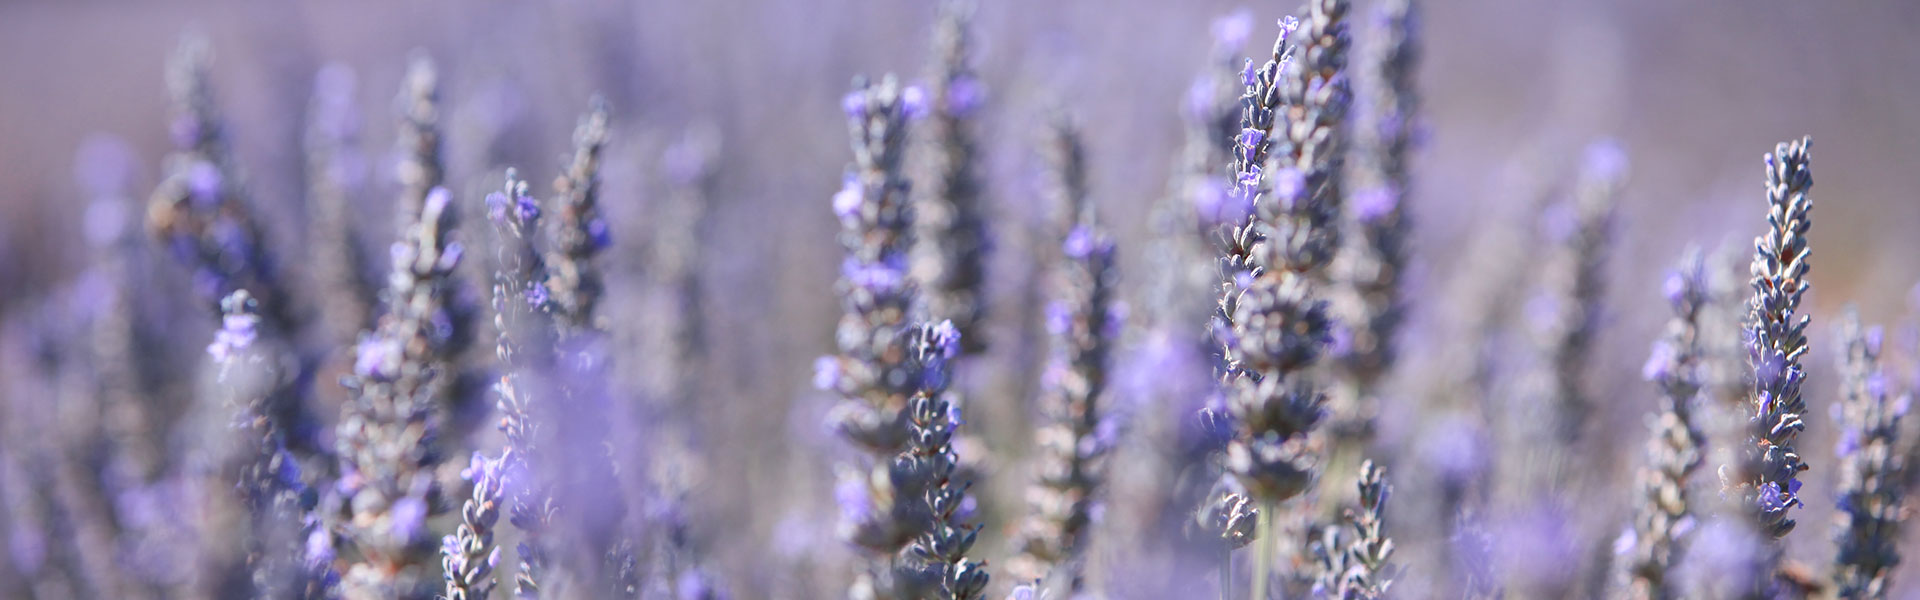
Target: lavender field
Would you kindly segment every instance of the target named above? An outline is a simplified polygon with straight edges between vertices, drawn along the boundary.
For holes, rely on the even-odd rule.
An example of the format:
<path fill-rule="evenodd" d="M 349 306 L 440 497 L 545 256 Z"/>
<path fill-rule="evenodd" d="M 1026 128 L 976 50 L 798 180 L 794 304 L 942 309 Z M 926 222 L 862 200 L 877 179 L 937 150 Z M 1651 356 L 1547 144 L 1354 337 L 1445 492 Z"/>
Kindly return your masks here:
<path fill-rule="evenodd" d="M 1905 418 L 1920 387 L 1920 111 L 1920 3 L 1408 0 L 994 2 L 989 0 L 446 1 L 20 0 L 0 10 L 0 441 L 0 600 L 81 598 L 614 599 L 1920 598 L 1905 496 L 1920 483 L 1920 419 Z"/>

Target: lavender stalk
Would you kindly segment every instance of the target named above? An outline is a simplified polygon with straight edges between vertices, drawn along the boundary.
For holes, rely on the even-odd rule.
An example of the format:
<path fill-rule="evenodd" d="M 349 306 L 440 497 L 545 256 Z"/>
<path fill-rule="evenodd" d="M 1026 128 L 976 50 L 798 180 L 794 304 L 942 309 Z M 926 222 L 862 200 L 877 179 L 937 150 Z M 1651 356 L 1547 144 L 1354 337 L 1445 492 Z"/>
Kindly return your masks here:
<path fill-rule="evenodd" d="M 975 8 L 970 0 L 945 0 L 941 4 L 933 42 L 934 61 L 927 91 L 927 142 L 920 180 L 928 186 L 925 196 L 916 202 L 915 221 L 919 244 L 912 253 L 912 278 L 925 286 L 925 299 L 932 318 L 951 319 L 963 336 L 963 356 L 976 356 L 986 349 L 986 338 L 977 327 L 986 314 L 986 265 L 990 248 L 983 195 L 985 184 L 977 173 L 979 161 L 974 122 L 986 91 L 969 63 L 971 42 L 970 27 Z"/>
<path fill-rule="evenodd" d="M 549 562 L 548 541 L 557 508 L 549 475 L 542 472 L 545 436 L 543 415 L 536 414 L 535 389 L 542 377 L 553 372 L 555 361 L 552 316 L 552 296 L 547 287 L 547 271 L 543 257 L 533 244 L 542 212 L 538 201 L 529 193 L 528 185 L 509 169 L 502 191 L 489 194 L 485 200 L 495 235 L 496 268 L 492 290 L 493 323 L 496 330 L 496 354 L 503 371 L 494 386 L 506 447 L 498 460 L 504 470 L 517 476 L 505 493 L 510 501 L 509 521 L 523 535 L 516 554 L 519 558 L 514 593 L 517 598 L 538 598 L 548 580 Z M 480 480 L 476 478 L 475 493 L 479 494 Z"/>
<path fill-rule="evenodd" d="M 984 562 L 966 558 L 981 527 L 964 525 L 968 483 L 954 481 L 959 459 L 951 444 L 961 423 L 958 409 L 943 397 L 952 378 L 948 363 L 959 353 L 960 335 L 950 322 L 944 322 L 916 327 L 912 334 L 912 360 L 921 368 L 921 384 L 909 402 L 911 438 L 910 447 L 895 458 L 892 467 L 896 490 L 918 492 L 910 497 L 896 499 L 913 505 L 919 514 L 921 532 L 906 551 L 907 561 L 898 577 L 906 588 L 903 598 L 928 598 L 934 600 L 979 600 L 990 580 Z"/>
<path fill-rule="evenodd" d="M 190 37 L 182 42 L 169 61 L 167 80 L 177 108 L 172 130 L 176 151 L 165 160 L 166 177 L 153 193 L 148 206 L 148 227 L 178 260 L 193 270 L 194 288 L 217 316 L 219 301 L 236 289 L 252 289 L 263 307 L 263 316 L 277 332 L 299 332 L 302 321 L 291 305 L 291 294 L 282 286 L 261 227 L 252 212 L 216 106 L 209 73 L 211 53 L 204 39 Z"/>
<path fill-rule="evenodd" d="M 1028 491 L 1029 513 L 1016 542 L 1020 555 L 1012 565 L 1017 579 L 1042 579 L 1065 568 L 1065 592 L 1078 594 L 1086 588 L 1084 566 L 1088 535 L 1104 481 L 1106 457 L 1115 446 L 1118 425 L 1105 405 L 1111 357 L 1124 317 L 1124 308 L 1116 304 L 1115 244 L 1093 219 L 1093 209 L 1086 204 L 1084 187 L 1073 188 L 1077 222 L 1062 241 L 1063 261 L 1055 272 L 1058 297 L 1047 309 L 1052 351 L 1039 404 L 1046 422 L 1036 433 L 1037 446 L 1043 453 Z M 1055 165 L 1058 172 L 1080 172 L 1082 165 Z M 1073 139 L 1074 132 L 1065 129 L 1059 134 Z M 1060 144 L 1077 148 L 1077 140 Z M 1066 155 L 1078 160 L 1078 151 Z"/>
<path fill-rule="evenodd" d="M 399 204 L 401 224 L 412 222 L 421 212 L 430 192 L 444 183 L 444 163 L 440 126 L 442 109 L 440 100 L 438 71 L 432 59 L 423 53 L 417 53 L 410 59 L 397 102 L 400 118 L 399 124 L 398 149 L 401 157 L 396 174 L 403 188 Z"/>
<path fill-rule="evenodd" d="M 883 598 L 895 597 L 893 575 L 887 565 L 895 554 L 925 529 L 925 518 L 915 514 L 915 490 L 902 488 L 916 480 L 895 478 L 887 465 L 911 440 L 909 401 L 923 384 L 923 366 L 911 360 L 912 330 L 906 321 L 916 293 L 906 273 L 913 209 L 908 197 L 909 184 L 901 170 L 908 117 L 925 108 L 918 89 L 901 89 L 890 76 L 875 85 L 859 79 L 842 103 L 850 125 L 854 161 L 831 205 L 842 226 L 840 240 L 846 252 L 836 286 L 844 311 L 835 336 L 840 353 L 816 360 L 815 386 L 842 394 L 829 418 L 841 436 L 867 453 L 867 459 L 843 470 L 836 495 L 843 513 L 840 534 L 869 557 L 864 573 L 855 581 L 855 591 Z"/>
<path fill-rule="evenodd" d="M 1407 242 L 1412 229 L 1406 208 L 1407 196 L 1411 188 L 1409 155 L 1414 146 L 1419 105 L 1413 79 L 1420 58 L 1418 9 L 1412 0 L 1393 0 L 1377 7 L 1373 41 L 1363 46 L 1362 99 L 1355 121 L 1355 159 L 1348 173 L 1356 186 L 1347 200 L 1347 246 L 1338 257 L 1336 267 L 1342 288 L 1340 314 L 1350 333 L 1347 350 L 1340 356 L 1341 377 L 1330 395 L 1334 420 L 1329 429 L 1339 455 L 1357 455 L 1371 439 L 1381 382 L 1396 364 L 1395 338 L 1407 307 L 1401 291 L 1408 258 Z"/>
<path fill-rule="evenodd" d="M 285 433 L 276 428 L 270 418 L 271 394 L 288 374 L 280 372 L 272 359 L 278 354 L 261 347 L 259 328 L 261 324 L 254 301 L 246 290 L 237 290 L 223 301 L 223 326 L 208 349 L 218 367 L 225 404 L 236 413 L 231 427 L 239 434 L 237 489 L 250 516 L 252 533 L 247 542 L 248 563 L 251 568 L 253 592 L 261 597 L 286 598 L 323 598 L 331 596 L 336 577 L 328 564 L 305 560 L 306 539 L 317 533 L 318 520 L 314 513 L 316 497 L 302 482 L 299 465 L 285 445 Z"/>
<path fill-rule="evenodd" d="M 1890 593 L 1893 570 L 1902 560 L 1897 546 L 1901 536 L 1905 469 L 1899 437 L 1902 420 L 1912 400 L 1905 395 L 1889 400 L 1887 377 L 1878 363 L 1884 336 L 1879 328 L 1862 329 L 1856 312 L 1848 311 L 1838 331 L 1845 348 L 1840 357 L 1841 389 L 1840 421 L 1843 429 L 1838 449 L 1840 474 L 1839 509 L 1833 534 L 1838 546 L 1833 573 L 1835 597 L 1848 599 L 1885 597 Z"/>
<path fill-rule="evenodd" d="M 599 213 L 599 178 L 600 158 L 608 141 L 610 116 L 605 101 L 596 97 L 588 114 L 581 121 L 574 133 L 574 151 L 562 175 L 556 178 L 554 187 L 560 197 L 553 232 L 553 247 L 546 260 L 549 270 L 548 286 L 554 298 L 554 318 L 563 336 L 605 329 L 597 321 L 595 312 L 604 288 L 595 258 L 609 243 L 608 223 Z"/>
<path fill-rule="evenodd" d="M 1330 340 L 1332 326 L 1322 288 L 1329 279 L 1326 271 L 1340 237 L 1335 221 L 1340 209 L 1348 82 L 1343 70 L 1349 45 L 1344 18 L 1348 5 L 1340 0 L 1320 0 L 1310 3 L 1305 24 L 1305 62 L 1288 71 L 1287 35 L 1296 27 L 1293 19 L 1285 19 L 1271 59 L 1260 71 L 1248 64 L 1241 133 L 1237 139 L 1234 195 L 1250 208 L 1251 220 L 1231 229 L 1223 271 L 1230 277 L 1222 299 L 1222 314 L 1232 326 L 1226 355 L 1231 388 L 1229 403 L 1240 428 L 1227 449 L 1226 466 L 1262 506 L 1266 526 L 1277 531 L 1276 505 L 1305 491 L 1314 481 L 1318 450 L 1309 435 L 1324 415 L 1324 392 L 1309 376 Z M 1255 557 L 1252 595 L 1264 598 L 1278 534 L 1268 532 Z M 1283 96 L 1294 104 L 1280 106 Z"/>
<path fill-rule="evenodd" d="M 1389 563 L 1394 551 L 1394 544 L 1384 531 L 1384 510 L 1392 487 L 1385 481 L 1384 470 L 1365 460 L 1361 466 L 1357 484 L 1359 501 L 1357 509 L 1348 509 L 1343 519 L 1352 531 L 1350 540 L 1344 539 L 1338 526 L 1328 526 L 1313 548 L 1321 563 L 1319 576 L 1313 588 L 1316 597 L 1361 600 L 1383 599 L 1394 582 L 1398 569 Z"/>
<path fill-rule="evenodd" d="M 1701 316 L 1710 303 L 1706 265 L 1698 248 L 1689 248 L 1675 271 L 1668 275 L 1664 289 L 1674 315 L 1667 324 L 1665 336 L 1655 344 L 1642 374 L 1661 389 L 1660 404 L 1651 424 L 1652 432 L 1647 444 L 1647 465 L 1641 469 L 1635 514 L 1625 557 L 1621 558 L 1620 589 L 1627 597 L 1639 599 L 1679 598 L 1683 595 L 1670 575 L 1683 549 L 1683 537 L 1694 527 L 1696 510 L 1691 504 L 1688 480 L 1703 461 L 1704 436 L 1696 425 L 1695 413 L 1706 386 L 1705 350 L 1701 333 Z"/>
<path fill-rule="evenodd" d="M 320 302 L 323 317 L 332 329 L 337 342 L 350 343 L 354 335 L 372 325 L 375 313 L 376 284 L 368 268 L 368 258 L 363 250 L 360 232 L 354 223 L 353 195 L 368 168 L 359 149 L 359 116 L 354 105 L 356 83 L 352 69 L 335 63 L 321 69 L 315 78 L 315 92 L 310 108 L 305 141 L 309 198 L 313 212 L 317 261 L 313 262 L 324 296 Z"/>
<path fill-rule="evenodd" d="M 351 514 L 344 531 L 360 550 L 359 560 L 347 571 L 344 592 L 348 598 L 423 598 L 431 595 L 427 571 L 435 550 L 425 531 L 425 520 L 440 496 L 432 470 L 442 460 L 437 447 L 442 405 L 452 377 L 450 360 L 461 338 L 450 303 L 455 284 L 453 273 L 463 255 L 461 244 L 448 238 L 455 227 L 455 212 L 448 191 L 438 187 L 426 197 L 418 221 L 406 230 L 406 239 L 393 245 L 393 267 L 386 296 L 387 312 L 374 332 L 364 335 L 356 350 L 354 374 L 343 379 L 352 396 L 338 427 L 337 438 Z"/>
<path fill-rule="evenodd" d="M 1734 464 L 1722 466 L 1720 473 L 1726 495 L 1737 500 L 1740 512 L 1748 518 L 1756 534 L 1770 542 L 1759 551 L 1759 565 L 1748 596 L 1761 598 L 1783 583 L 1775 578 L 1782 552 L 1778 541 L 1797 525 L 1788 515 L 1790 508 L 1800 505 L 1798 473 L 1808 469 L 1793 446 L 1804 427 L 1805 403 L 1800 391 L 1805 374 L 1799 359 L 1807 350 L 1805 330 L 1810 318 L 1795 314 L 1809 283 L 1804 279 L 1809 269 L 1807 239 L 1811 205 L 1810 138 L 1778 144 L 1774 152 L 1765 156 L 1769 229 L 1755 240 L 1756 253 L 1751 265 L 1753 295 L 1750 304 L 1748 347 L 1754 371 L 1747 440 Z"/>
<path fill-rule="evenodd" d="M 510 458 L 505 452 L 498 458 L 488 458 L 476 452 L 464 476 L 472 481 L 471 495 L 461 507 L 461 521 L 454 534 L 444 536 L 441 549 L 444 586 L 443 597 L 447 600 L 486 600 L 494 588 L 493 571 L 499 560 L 500 548 L 494 545 L 494 534 L 502 503 L 505 483 L 503 472 Z"/>

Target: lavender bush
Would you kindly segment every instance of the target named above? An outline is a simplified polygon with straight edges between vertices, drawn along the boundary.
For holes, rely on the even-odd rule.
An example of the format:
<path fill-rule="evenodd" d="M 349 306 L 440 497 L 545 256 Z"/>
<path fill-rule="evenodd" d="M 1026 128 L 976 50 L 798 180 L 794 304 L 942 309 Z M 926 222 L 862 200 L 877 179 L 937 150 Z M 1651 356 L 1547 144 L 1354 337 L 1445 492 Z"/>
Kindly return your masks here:
<path fill-rule="evenodd" d="M 0 436 L 0 598 L 1154 599 L 1173 598 L 1886 598 L 1914 596 L 1903 524 L 1920 450 L 1907 409 L 1920 378 L 1920 325 L 1892 310 L 1913 280 L 1901 140 L 1920 118 L 1888 107 L 1916 93 L 1909 55 L 1870 44 L 1920 15 L 1904 5 L 1822 15 L 1794 5 L 1648 7 L 1605 3 L 1514 8 L 1478 0 L 1307 0 L 1299 6 L 759 0 L 742 3 L 250 7 L 218 11 L 192 0 L 111 13 L 46 2 L 0 7 L 0 44 L 18 92 L 0 99 L 0 158 Z M 1758 184 L 1740 165 L 1771 136 L 1806 129 L 1832 141 L 1831 210 L 1813 231 L 1809 138 L 1775 145 Z M 1799 89 L 1859 91 L 1843 103 Z"/>

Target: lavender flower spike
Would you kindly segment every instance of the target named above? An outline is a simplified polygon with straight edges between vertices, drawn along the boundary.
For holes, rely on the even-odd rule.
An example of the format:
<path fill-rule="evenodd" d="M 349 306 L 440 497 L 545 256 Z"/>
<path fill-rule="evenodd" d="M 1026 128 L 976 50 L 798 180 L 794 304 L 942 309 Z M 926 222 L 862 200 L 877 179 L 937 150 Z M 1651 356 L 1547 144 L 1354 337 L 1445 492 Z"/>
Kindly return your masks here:
<path fill-rule="evenodd" d="M 427 54 L 416 52 L 410 59 L 397 102 L 400 116 L 398 140 L 400 159 L 396 173 L 403 189 L 399 205 L 403 224 L 417 218 L 430 192 L 443 184 L 445 170 L 440 125 L 442 108 L 439 96 L 439 76 L 433 60 Z"/>
<path fill-rule="evenodd" d="M 983 85 L 970 66 L 970 27 L 974 9 L 972 0 L 943 0 L 934 36 L 934 59 L 929 80 L 927 134 L 919 177 L 928 187 L 914 214 L 919 243 L 914 249 L 912 264 L 913 278 L 926 286 L 926 300 L 931 316 L 952 320 L 962 334 L 964 355 L 972 356 L 986 350 L 985 338 L 976 326 L 986 314 L 986 265 L 990 248 L 983 193 L 986 186 L 979 176 L 975 122 L 985 93 Z"/>
<path fill-rule="evenodd" d="M 1035 434 L 1042 455 L 1028 493 L 1030 512 L 1015 543 L 1021 554 L 1012 565 L 1018 580 L 1040 579 L 1066 568 L 1065 591 L 1074 595 L 1085 589 L 1083 566 L 1089 533 L 1105 476 L 1105 458 L 1116 445 L 1118 423 L 1105 405 L 1111 358 L 1124 317 L 1124 308 L 1116 304 L 1118 294 L 1114 243 L 1093 219 L 1093 212 L 1082 197 L 1071 203 L 1080 206 L 1078 221 L 1062 240 L 1063 261 L 1055 272 L 1058 298 L 1047 307 L 1048 325 L 1053 344 L 1039 404 L 1046 422 Z"/>
<path fill-rule="evenodd" d="M 219 368 L 220 383 L 228 408 L 236 413 L 231 427 L 238 433 L 240 444 L 233 457 L 238 471 L 237 489 L 250 516 L 251 532 L 246 548 L 255 593 L 260 597 L 287 598 L 321 598 L 329 596 L 334 579 L 329 565 L 310 563 L 303 559 L 307 539 L 315 533 L 314 498 L 301 480 L 297 460 L 286 450 L 285 437 L 269 417 L 271 395 L 279 385 L 278 379 L 287 376 L 276 367 L 275 353 L 262 348 L 256 304 L 246 290 L 237 290 L 223 300 L 223 325 L 207 349 Z"/>
<path fill-rule="evenodd" d="M 216 105 L 209 72 L 211 53 L 204 38 L 188 37 L 169 60 L 167 78 L 177 109 L 172 129 L 176 150 L 166 158 L 166 177 L 149 198 L 148 225 L 154 236 L 194 273 L 195 288 L 206 305 L 218 313 L 220 300 L 236 289 L 249 288 L 262 308 L 262 316 L 275 332 L 297 333 L 305 321 L 291 304 L 292 296 L 280 282 L 260 224 L 253 214 Z"/>
<path fill-rule="evenodd" d="M 1420 56 L 1418 8 L 1412 0 L 1395 0 L 1379 5 L 1373 39 L 1362 47 L 1364 77 L 1359 80 L 1366 101 L 1356 105 L 1355 158 L 1348 173 L 1355 185 L 1349 188 L 1345 223 L 1347 246 L 1337 259 L 1336 270 L 1342 289 L 1341 318 L 1351 329 L 1349 348 L 1340 358 L 1342 376 L 1331 401 L 1335 419 L 1330 429 L 1344 454 L 1357 454 L 1371 438 L 1379 385 L 1396 364 L 1395 339 L 1407 306 L 1401 292 L 1408 259 L 1407 244 L 1412 226 L 1406 204 L 1410 185 L 1409 155 L 1414 147 L 1419 100 L 1413 79 Z"/>
<path fill-rule="evenodd" d="M 538 470 L 544 421 L 536 413 L 531 380 L 552 370 L 555 359 L 550 297 L 542 293 L 548 275 L 543 258 L 534 245 L 542 212 L 538 200 L 529 192 L 528 185 L 509 170 L 502 190 L 486 196 L 487 211 L 495 233 L 496 268 L 492 290 L 496 344 L 495 351 L 503 372 L 493 387 L 501 417 L 499 428 L 506 439 L 506 450 L 498 460 L 517 478 L 511 482 L 510 521 L 522 534 L 514 589 L 516 597 L 536 597 L 547 578 L 548 560 L 547 540 L 556 510 L 550 478 Z"/>
<path fill-rule="evenodd" d="M 1891 575 L 1901 559 L 1897 545 L 1901 537 L 1905 470 L 1900 441 L 1901 421 L 1912 399 L 1904 395 L 1890 401 L 1887 378 L 1878 361 L 1884 335 L 1879 328 L 1862 330 L 1856 311 L 1849 310 L 1840 327 L 1840 338 L 1845 345 L 1840 360 L 1842 402 L 1839 412 L 1844 430 L 1841 435 L 1839 509 L 1834 534 L 1838 549 L 1832 574 L 1836 598 L 1885 598 L 1891 590 Z"/>
<path fill-rule="evenodd" d="M 902 91 L 890 77 L 877 84 L 858 83 L 846 100 L 855 160 L 832 204 L 842 224 L 841 242 L 846 251 L 836 289 L 841 296 L 844 313 L 835 336 L 840 354 L 821 360 L 822 373 L 832 375 L 815 379 L 824 388 L 842 393 L 845 399 L 834 411 L 833 421 L 843 436 L 879 458 L 890 456 L 904 446 L 908 438 L 903 419 L 907 400 L 916 389 L 915 377 L 902 376 L 913 367 L 898 348 L 907 338 L 907 318 L 916 294 L 905 273 L 913 209 L 908 197 L 908 183 L 901 171 L 907 120 Z M 904 538 L 875 547 L 880 550 L 906 542 Z"/>
<path fill-rule="evenodd" d="M 1239 131 L 1233 137 L 1230 176 L 1222 204 L 1229 206 L 1212 212 L 1234 215 L 1219 231 L 1217 243 L 1222 247 L 1221 272 L 1227 296 L 1234 296 L 1234 287 L 1242 278 L 1259 274 L 1253 255 L 1255 245 L 1262 240 L 1253 212 L 1263 178 L 1263 170 L 1275 139 L 1274 133 L 1281 118 L 1283 95 L 1281 76 L 1292 72 L 1287 68 L 1292 60 L 1292 47 L 1288 45 L 1289 37 L 1299 26 L 1299 21 L 1289 17 L 1280 23 L 1281 30 L 1276 39 L 1270 59 L 1257 70 L 1249 59 L 1243 78 L 1244 92 L 1240 101 L 1242 108 Z M 1223 298 L 1222 307 L 1225 317 L 1230 318 L 1233 312 L 1231 302 Z"/>
<path fill-rule="evenodd" d="M 1664 293 L 1674 313 L 1663 338 L 1657 342 L 1643 372 L 1662 392 L 1647 446 L 1647 464 L 1642 468 L 1631 538 L 1633 542 L 1621 559 L 1620 586 L 1628 597 L 1639 599 L 1667 599 L 1683 596 L 1670 574 L 1681 550 L 1681 539 L 1694 524 L 1696 511 L 1688 495 L 1688 478 L 1702 464 L 1704 436 L 1695 424 L 1695 412 L 1705 386 L 1705 350 L 1701 335 L 1702 311 L 1709 306 L 1708 274 L 1701 250 L 1688 248 L 1676 270 L 1668 275 Z"/>
<path fill-rule="evenodd" d="M 1809 268 L 1807 238 L 1811 206 L 1810 137 L 1777 145 L 1774 152 L 1765 156 L 1769 229 L 1756 239 L 1756 254 L 1750 266 L 1753 295 L 1750 303 L 1748 349 L 1755 369 L 1746 443 L 1731 465 L 1722 466 L 1720 474 L 1728 496 L 1739 499 L 1740 510 L 1750 518 L 1757 535 L 1776 540 L 1790 532 L 1797 523 L 1787 515 L 1791 508 L 1800 505 L 1798 473 L 1808 469 L 1795 449 L 1798 434 L 1804 429 L 1805 402 L 1800 392 L 1805 373 L 1799 359 L 1807 350 L 1805 331 L 1809 318 L 1795 314 L 1809 285 L 1805 278 Z M 1778 583 L 1773 576 L 1782 551 L 1776 542 L 1761 552 L 1765 555 L 1754 594 L 1761 594 Z"/>
<path fill-rule="evenodd" d="M 355 81 L 353 70 L 341 64 L 329 64 L 316 74 L 314 97 L 310 106 L 305 147 L 316 256 L 314 266 L 323 296 L 320 302 L 322 314 L 336 341 L 349 344 L 357 333 L 371 325 L 375 314 L 376 279 L 368 268 L 369 261 L 361 245 L 361 233 L 355 225 L 353 197 L 366 173 L 365 157 L 359 152 L 359 117 L 354 105 Z"/>
<path fill-rule="evenodd" d="M 836 335 L 839 354 L 817 360 L 815 384 L 843 396 L 828 418 L 840 435 L 867 453 L 865 459 L 843 469 L 839 497 L 844 518 L 839 533 L 871 559 L 853 587 L 856 594 L 884 598 L 902 597 L 916 581 L 889 567 L 898 552 L 932 525 L 918 499 L 931 480 L 899 470 L 896 458 L 915 437 L 911 417 L 912 398 L 930 385 L 944 391 L 950 377 L 945 361 L 923 362 L 914 346 L 924 333 L 906 323 L 916 292 L 906 274 L 913 211 L 901 166 L 914 89 L 902 90 L 890 76 L 875 85 L 856 79 L 855 88 L 843 101 L 850 128 L 854 161 L 832 203 L 842 226 L 841 242 L 846 251 L 836 288 L 844 311 Z"/>
<path fill-rule="evenodd" d="M 1384 532 L 1384 510 L 1392 488 L 1385 480 L 1384 470 L 1374 465 L 1372 461 L 1364 461 L 1361 466 L 1357 484 L 1359 501 L 1357 510 L 1347 509 L 1344 520 L 1352 530 L 1352 541 L 1343 540 L 1339 527 L 1330 526 L 1324 530 L 1314 549 L 1321 563 L 1320 575 L 1313 588 L 1317 597 L 1350 600 L 1371 600 L 1385 597 L 1399 570 L 1389 562 L 1394 551 L 1394 543 Z"/>
<path fill-rule="evenodd" d="M 438 187 L 428 194 L 418 221 L 405 230 L 405 239 L 393 246 L 394 265 L 386 294 L 387 314 L 356 348 L 355 373 L 343 380 L 352 394 L 337 428 L 337 451 L 345 469 L 360 476 L 346 491 L 351 512 L 345 526 L 347 537 L 359 547 L 359 561 L 345 574 L 344 593 L 348 599 L 423 598 L 432 595 L 428 571 L 435 550 L 424 524 L 439 492 L 432 472 L 441 459 L 437 443 L 442 408 L 452 377 L 450 362 L 464 337 L 446 324 L 452 321 L 451 297 L 457 283 L 453 275 L 462 255 L 462 246 L 449 238 L 456 226 L 455 211 L 447 190 Z"/>
<path fill-rule="evenodd" d="M 934 325 L 923 325 L 914 330 L 913 359 L 925 373 L 921 388 L 911 399 L 909 404 L 912 444 L 893 460 L 893 476 L 898 492 L 918 491 L 917 496 L 897 499 L 914 505 L 926 522 L 919 528 L 923 531 L 906 550 L 907 559 L 897 578 L 909 593 L 902 598 L 929 598 L 935 600 L 977 600 L 982 597 L 990 578 L 983 562 L 966 558 L 981 527 L 963 525 L 968 484 L 953 480 L 959 460 L 951 443 L 959 426 L 958 409 L 943 397 L 949 377 L 947 364 L 958 352 L 960 335 L 949 321 Z"/>
<path fill-rule="evenodd" d="M 472 482 L 471 496 L 464 503 L 461 510 L 462 521 L 454 533 L 445 537 L 441 548 L 446 600 L 486 600 L 495 586 L 492 572 L 498 561 L 500 549 L 494 545 L 494 529 L 499 517 L 505 483 L 503 471 L 508 461 L 509 450 L 500 457 L 490 459 L 476 453 L 468 470 L 464 473 Z"/>
<path fill-rule="evenodd" d="M 610 115 L 607 102 L 595 96 L 588 114 L 582 118 L 574 133 L 574 152 L 562 175 L 555 179 L 555 188 L 560 196 L 552 233 L 554 245 L 546 259 L 550 270 L 547 286 L 555 299 L 554 314 L 562 335 L 571 336 L 584 332 L 605 329 L 597 320 L 596 311 L 603 289 L 599 268 L 593 261 L 607 242 L 607 225 L 599 209 L 600 160 L 610 135 Z"/>

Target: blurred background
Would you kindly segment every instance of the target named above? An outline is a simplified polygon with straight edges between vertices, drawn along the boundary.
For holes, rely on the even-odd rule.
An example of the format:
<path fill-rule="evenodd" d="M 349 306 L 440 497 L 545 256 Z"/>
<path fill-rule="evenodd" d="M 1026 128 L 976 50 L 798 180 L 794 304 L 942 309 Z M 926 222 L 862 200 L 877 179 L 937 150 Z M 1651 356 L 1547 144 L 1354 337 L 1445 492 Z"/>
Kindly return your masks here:
<path fill-rule="evenodd" d="M 138 216 L 89 212 L 88 157 L 107 153 L 133 166 L 123 188 L 137 208 L 158 181 L 161 157 L 170 149 L 164 60 L 186 32 L 205 35 L 214 51 L 213 84 L 252 197 L 284 262 L 300 264 L 306 243 L 302 137 L 317 72 L 330 63 L 351 69 L 371 172 L 354 201 L 375 248 L 391 239 L 396 96 L 409 55 L 424 52 L 440 65 L 449 185 L 463 201 L 495 188 L 508 165 L 542 188 L 560 169 L 576 119 L 596 92 L 611 103 L 617 130 L 606 161 L 604 202 L 617 227 L 609 264 L 633 264 L 649 242 L 649 208 L 667 192 L 662 155 L 687 135 L 714 135 L 718 151 L 696 271 L 707 298 L 694 315 L 708 336 L 697 385 L 695 527 L 737 598 L 807 596 L 777 587 L 765 564 L 812 550 L 842 554 L 829 526 L 793 529 L 831 511 L 830 463 L 842 451 L 820 423 L 830 399 L 808 385 L 813 358 L 833 350 L 838 225 L 827 206 L 850 156 L 839 102 L 854 75 L 895 72 L 911 82 L 927 72 L 932 0 L 481 1 L 9 1 L 0 7 L 0 315 L 12 322 L 39 320 L 46 304 L 73 297 L 96 253 L 86 242 L 89 228 L 139 227 Z M 1809 402 L 1815 416 L 1805 438 L 1809 487 L 1833 487 L 1829 405 L 1836 396 L 1832 323 L 1849 303 L 1871 324 L 1912 319 L 1920 249 L 1920 109 L 1920 2 L 1764 0 L 1735 2 L 1450 0 L 1426 3 L 1420 81 L 1425 139 L 1415 158 L 1412 320 L 1404 336 L 1399 395 L 1418 396 L 1418 374 L 1464 340 L 1448 339 L 1448 291 L 1481 268 L 1529 268 L 1530 252 L 1470 263 L 1470 249 L 1491 231 L 1536 228 L 1535 207 L 1563 190 L 1587 143 L 1616 139 L 1632 161 L 1611 253 L 1598 361 L 1588 380 L 1605 457 L 1596 476 L 1620 483 L 1613 498 L 1593 498 L 1599 512 L 1624 525 L 1655 390 L 1638 373 L 1667 316 L 1659 284 L 1686 244 L 1745 252 L 1765 224 L 1761 155 L 1783 140 L 1812 135 L 1815 172 Z M 989 90 L 980 128 L 997 247 L 989 270 L 994 352 L 973 366 L 987 407 L 977 420 L 991 446 L 1018 449 L 1030 443 L 1024 381 L 1041 333 L 1022 326 L 1018 310 L 1042 272 L 1031 251 L 1046 242 L 1040 133 L 1053 109 L 1069 112 L 1085 131 L 1093 199 L 1118 238 L 1124 279 L 1139 282 L 1149 205 L 1162 197 L 1182 132 L 1178 106 L 1206 61 L 1214 19 L 1246 7 L 1255 17 L 1247 53 L 1263 55 L 1278 17 L 1298 10 L 1291 2 L 1101 0 L 981 3 L 975 25 L 977 70 Z M 1816 566 L 1830 560 L 1831 495 L 1811 492 L 1789 555 Z M 195 315 L 179 268 L 156 260 L 152 315 Z M 1379 452 L 1406 454 L 1424 423 L 1387 405 Z M 989 468 L 981 493 L 1016 505 L 1022 471 Z M 20 407 L 54 400 L 8 389 L 0 424 L 13 432 Z M 204 347 L 212 328 L 181 327 L 180 349 Z M 640 314 L 615 284 L 610 314 Z M 181 374 L 179 395 L 191 396 L 196 375 Z M 1911 591 L 1920 566 L 1896 576 Z M 1912 361 L 1889 360 L 1896 373 L 1912 373 Z M 197 368 L 191 351 L 172 364 Z M 1714 480 L 1711 461 L 1695 478 Z"/>

